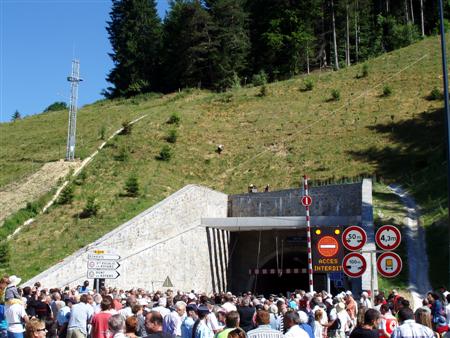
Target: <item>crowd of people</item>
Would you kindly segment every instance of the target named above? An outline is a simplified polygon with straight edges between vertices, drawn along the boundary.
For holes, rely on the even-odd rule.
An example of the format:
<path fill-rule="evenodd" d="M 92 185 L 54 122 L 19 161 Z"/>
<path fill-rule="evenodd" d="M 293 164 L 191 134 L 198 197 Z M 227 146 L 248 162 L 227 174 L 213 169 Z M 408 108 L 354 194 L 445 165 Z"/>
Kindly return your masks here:
<path fill-rule="evenodd" d="M 284 295 L 258 295 L 248 292 L 237 295 L 227 292 L 209 294 L 196 292 L 166 291 L 149 292 L 143 289 L 122 290 L 117 288 L 102 288 L 98 291 L 90 288 L 88 280 L 76 288 L 46 288 L 37 283 L 32 287 L 19 287 L 21 280 L 15 276 L 4 276 L 0 281 L 0 338 L 117 338 L 298 338 L 437 338 L 446 337 L 450 320 L 450 294 L 443 288 L 438 293 L 430 292 L 423 301 L 423 306 L 413 311 L 410 302 L 393 289 L 388 296 L 380 292 L 372 298 L 369 292 L 363 292 L 357 298 L 350 291 L 342 292 L 334 296 L 326 292 L 311 293 L 300 290 Z"/>

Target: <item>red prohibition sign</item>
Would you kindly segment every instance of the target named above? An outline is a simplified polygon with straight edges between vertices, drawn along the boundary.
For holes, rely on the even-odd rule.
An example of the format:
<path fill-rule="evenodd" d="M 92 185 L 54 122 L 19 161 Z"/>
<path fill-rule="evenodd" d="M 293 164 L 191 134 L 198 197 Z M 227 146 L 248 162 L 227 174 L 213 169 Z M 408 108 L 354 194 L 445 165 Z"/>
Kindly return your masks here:
<path fill-rule="evenodd" d="M 346 255 L 343 260 L 342 265 L 343 270 L 346 275 L 352 278 L 357 278 L 362 276 L 366 270 L 367 268 L 367 263 L 364 257 L 360 254 L 356 252 L 353 252 Z"/>
<path fill-rule="evenodd" d="M 337 240 L 334 237 L 330 236 L 324 236 L 318 241 L 317 246 L 318 251 L 322 256 L 327 257 L 332 257 L 336 255 L 338 253 L 339 249 L 339 244 Z"/>
<path fill-rule="evenodd" d="M 306 206 L 310 206 L 312 202 L 312 198 L 308 195 L 306 195 L 302 197 L 301 200 L 302 205 L 306 207 Z"/>
<path fill-rule="evenodd" d="M 351 226 L 347 228 L 343 231 L 342 238 L 342 242 L 345 248 L 351 251 L 356 251 L 362 249 L 365 244 L 367 240 L 367 235 L 365 231 L 361 227 L 355 226 Z"/>
<path fill-rule="evenodd" d="M 394 226 L 390 225 L 384 225 L 379 228 L 376 233 L 375 238 L 376 244 L 383 250 L 393 250 L 399 246 L 401 241 L 401 233 L 399 229 Z"/>
<path fill-rule="evenodd" d="M 401 272 L 402 268 L 402 261 L 401 257 L 397 254 L 393 252 L 384 252 L 378 257 L 377 262 L 377 270 L 383 277 L 392 278 L 396 276 Z"/>

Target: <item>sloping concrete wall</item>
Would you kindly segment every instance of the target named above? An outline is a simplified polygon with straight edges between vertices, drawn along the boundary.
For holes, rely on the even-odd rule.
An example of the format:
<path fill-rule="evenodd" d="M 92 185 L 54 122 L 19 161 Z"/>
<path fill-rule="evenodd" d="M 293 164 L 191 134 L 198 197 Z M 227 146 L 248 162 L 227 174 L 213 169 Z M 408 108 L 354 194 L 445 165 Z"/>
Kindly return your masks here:
<path fill-rule="evenodd" d="M 226 288 L 214 276 L 219 267 L 212 251 L 217 250 L 226 252 L 228 244 L 228 237 L 219 238 L 215 236 L 209 236 L 208 229 L 200 226 L 202 217 L 227 217 L 227 195 L 204 187 L 193 185 L 189 185 L 107 234 L 95 242 L 78 251 L 61 262 L 31 279 L 24 284 L 31 285 L 37 281 L 48 287 L 56 286 L 77 285 L 86 280 L 88 251 L 98 248 L 102 248 L 115 253 L 121 256 L 119 269 L 120 275 L 116 280 L 106 280 L 106 285 L 129 289 L 133 287 L 142 287 L 150 290 L 160 288 L 165 278 L 169 276 L 175 289 L 186 290 L 194 289 L 209 292 L 214 290 Z"/>

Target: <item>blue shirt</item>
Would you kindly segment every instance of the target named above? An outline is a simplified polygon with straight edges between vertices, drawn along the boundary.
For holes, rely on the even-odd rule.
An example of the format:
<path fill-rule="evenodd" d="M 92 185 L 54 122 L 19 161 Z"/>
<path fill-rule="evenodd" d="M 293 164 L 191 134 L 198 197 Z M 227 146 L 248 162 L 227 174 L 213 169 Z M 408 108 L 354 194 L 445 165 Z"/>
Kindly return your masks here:
<path fill-rule="evenodd" d="M 306 332 L 310 338 L 315 338 L 314 333 L 311 326 L 309 324 L 303 323 L 305 324 L 299 324 L 300 327 L 305 331 L 306 331 Z"/>
<path fill-rule="evenodd" d="M 0 330 L 7 330 L 8 325 L 5 316 L 5 306 L 2 304 L 0 304 Z"/>
<path fill-rule="evenodd" d="M 192 338 L 192 329 L 195 322 L 192 317 L 186 317 L 182 323 L 181 326 L 181 337 L 184 338 Z"/>
<path fill-rule="evenodd" d="M 87 333 L 87 325 L 90 321 L 93 314 L 93 307 L 88 304 L 82 302 L 72 306 L 71 310 L 70 321 L 69 319 L 68 329 L 80 329 L 81 332 L 86 335 Z"/>
<path fill-rule="evenodd" d="M 195 332 L 195 338 L 213 338 L 214 336 L 214 334 L 212 330 L 208 327 L 204 321 L 205 320 L 201 320 Z"/>

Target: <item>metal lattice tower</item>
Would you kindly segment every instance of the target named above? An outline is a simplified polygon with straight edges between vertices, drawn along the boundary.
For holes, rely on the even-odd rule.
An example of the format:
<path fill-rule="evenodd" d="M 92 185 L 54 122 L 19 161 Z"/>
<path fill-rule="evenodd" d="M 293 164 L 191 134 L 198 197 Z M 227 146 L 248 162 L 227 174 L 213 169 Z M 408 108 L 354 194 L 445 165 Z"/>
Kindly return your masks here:
<path fill-rule="evenodd" d="M 72 60 L 72 74 L 67 79 L 71 84 L 71 93 L 69 109 L 69 115 L 68 132 L 66 154 L 66 160 L 70 161 L 74 160 L 75 151 L 76 131 L 77 99 L 78 101 L 78 85 L 82 80 L 79 76 L 79 60 Z"/>

